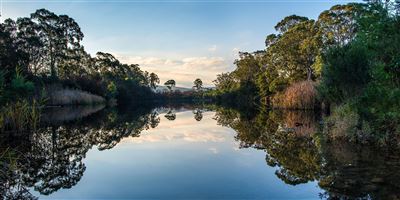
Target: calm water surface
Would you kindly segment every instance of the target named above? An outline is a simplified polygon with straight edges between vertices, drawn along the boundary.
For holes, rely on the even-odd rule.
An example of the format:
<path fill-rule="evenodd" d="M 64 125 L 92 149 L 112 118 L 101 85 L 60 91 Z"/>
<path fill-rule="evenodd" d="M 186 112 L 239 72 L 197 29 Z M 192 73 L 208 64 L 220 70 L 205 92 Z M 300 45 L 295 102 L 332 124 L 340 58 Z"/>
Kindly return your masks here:
<path fill-rule="evenodd" d="M 399 193 L 400 164 L 397 153 L 356 146 L 343 143 L 325 143 L 318 132 L 319 117 L 312 113 L 296 112 L 281 112 L 253 113 L 249 111 L 243 112 L 211 106 L 175 106 L 155 108 L 133 108 L 118 110 L 107 109 L 100 111 L 103 107 L 88 107 L 56 109 L 48 112 L 43 118 L 45 122 L 40 130 L 29 134 L 29 137 L 15 135 L 4 137 L 2 148 L 11 147 L 21 154 L 14 168 L 14 177 L 3 181 L 3 196 L 37 197 L 44 199 L 302 199 L 349 198 L 397 198 Z"/>

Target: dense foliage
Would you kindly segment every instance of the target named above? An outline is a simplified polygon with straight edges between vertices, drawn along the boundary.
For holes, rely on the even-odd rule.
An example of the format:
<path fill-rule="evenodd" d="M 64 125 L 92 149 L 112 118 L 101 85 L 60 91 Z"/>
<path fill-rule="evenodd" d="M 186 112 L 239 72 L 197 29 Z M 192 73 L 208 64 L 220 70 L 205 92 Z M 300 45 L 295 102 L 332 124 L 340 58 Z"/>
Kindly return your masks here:
<path fill-rule="evenodd" d="M 320 80 L 323 63 L 323 56 L 328 49 L 333 46 L 341 46 L 353 40 L 358 25 L 355 20 L 365 11 L 365 4 L 360 4 L 353 3 L 345 5 L 338 5 L 333 7 L 329 10 L 322 12 L 317 20 L 312 20 L 305 17 L 294 15 L 286 17 L 274 26 L 277 33 L 268 35 L 265 42 L 266 48 L 263 50 L 251 53 L 241 52 L 235 63 L 237 68 L 231 73 L 223 73 L 218 76 L 215 82 L 218 95 L 223 96 L 231 93 L 235 93 L 239 96 L 253 95 L 249 100 L 263 100 L 264 103 L 270 105 L 273 98 L 285 92 L 286 88 L 291 85 L 299 83 L 303 81 L 315 81 Z M 237 94 L 245 91 L 248 94 Z M 241 88 L 248 88 L 242 91 Z"/>
<path fill-rule="evenodd" d="M 343 104 L 351 109 L 336 109 L 340 111 L 351 111 L 348 116 L 356 116 L 357 120 L 348 120 L 356 123 L 348 127 L 355 127 L 351 133 L 342 132 L 342 136 L 354 139 L 362 139 L 378 137 L 379 141 L 389 142 L 390 135 L 400 132 L 400 112 L 400 97 L 399 86 L 400 66 L 399 62 L 400 42 L 400 7 L 398 1 L 382 1 L 378 0 L 334 6 L 328 10 L 322 12 L 316 20 L 294 15 L 286 17 L 274 26 L 277 33 L 268 35 L 265 42 L 266 49 L 251 53 L 241 52 L 238 58 L 235 62 L 236 68 L 233 72 L 219 74 L 215 80 L 216 90 L 207 94 L 215 97 L 223 102 L 240 102 L 261 103 L 269 107 L 296 109 L 337 108 Z M 335 126 L 334 122 L 329 126 Z"/>
<path fill-rule="evenodd" d="M 400 55 L 400 15 L 392 4 L 385 4 L 375 3 L 370 5 L 366 8 L 368 14 L 358 20 L 359 28 L 357 35 L 353 40 L 345 45 L 332 48 L 326 54 L 324 60 L 324 65 L 323 76 L 320 88 L 321 94 L 327 101 L 334 103 L 339 107 L 337 110 L 346 110 L 340 107 L 348 106 L 346 115 L 352 114 L 359 120 L 354 120 L 355 131 L 343 137 L 349 136 L 353 139 L 370 139 L 385 143 L 398 142 L 398 133 L 400 133 L 400 61 L 399 63 Z"/>

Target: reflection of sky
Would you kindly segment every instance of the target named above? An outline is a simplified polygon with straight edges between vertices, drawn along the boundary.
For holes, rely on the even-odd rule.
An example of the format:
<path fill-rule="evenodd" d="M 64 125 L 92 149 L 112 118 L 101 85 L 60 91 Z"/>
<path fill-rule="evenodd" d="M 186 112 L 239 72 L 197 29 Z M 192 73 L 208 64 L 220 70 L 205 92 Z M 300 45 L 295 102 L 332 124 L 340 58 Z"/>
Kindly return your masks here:
<path fill-rule="evenodd" d="M 177 113 L 176 121 L 168 121 L 164 116 L 160 115 L 161 121 L 157 128 L 143 131 L 139 138 L 126 138 L 113 149 L 99 152 L 95 147 L 87 154 L 85 162 L 87 168 L 80 182 L 70 189 L 62 189 L 46 198 L 123 199 L 206 199 L 267 199 L 318 199 L 319 189 L 315 183 L 292 186 L 286 185 L 274 175 L 275 169 L 268 166 L 265 161 L 265 151 L 250 149 L 238 149 L 238 142 L 234 140 L 235 132 L 231 129 L 217 125 L 216 121 L 212 119 L 215 113 L 211 112 L 203 113 L 203 119 L 199 122 L 195 120 L 192 111 Z"/>

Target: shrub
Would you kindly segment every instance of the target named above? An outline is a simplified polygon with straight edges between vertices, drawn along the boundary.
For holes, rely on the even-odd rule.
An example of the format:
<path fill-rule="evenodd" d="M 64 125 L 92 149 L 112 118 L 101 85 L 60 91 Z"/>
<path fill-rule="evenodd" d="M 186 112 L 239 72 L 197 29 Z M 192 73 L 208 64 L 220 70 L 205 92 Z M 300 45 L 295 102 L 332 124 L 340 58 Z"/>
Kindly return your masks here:
<path fill-rule="evenodd" d="M 346 103 L 339 106 L 332 112 L 331 116 L 325 118 L 325 127 L 324 129 L 326 133 L 327 133 L 329 138 L 336 139 L 345 139 L 356 140 L 357 138 L 357 126 L 359 122 L 360 117 L 359 116 L 351 103 Z"/>
<path fill-rule="evenodd" d="M 28 97 L 33 94 L 34 90 L 34 86 L 33 82 L 29 81 L 26 80 L 25 76 L 22 75 L 21 71 L 17 69 L 14 77 L 11 81 L 11 82 L 7 88 L 5 88 L 4 97 L 8 100 L 12 100 L 24 98 Z M 4 85 L 5 83 L 3 82 L 3 87 L 7 87 Z"/>

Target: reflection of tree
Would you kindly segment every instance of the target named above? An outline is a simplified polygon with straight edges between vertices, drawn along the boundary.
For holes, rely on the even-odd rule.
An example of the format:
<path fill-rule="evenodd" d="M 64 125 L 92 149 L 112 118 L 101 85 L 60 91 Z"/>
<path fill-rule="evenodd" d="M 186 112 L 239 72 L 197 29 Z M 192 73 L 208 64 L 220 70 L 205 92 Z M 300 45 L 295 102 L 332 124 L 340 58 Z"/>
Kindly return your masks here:
<path fill-rule="evenodd" d="M 203 117 L 203 111 L 200 109 L 195 109 L 194 111 L 193 109 L 194 119 L 197 121 L 201 121 Z"/>
<path fill-rule="evenodd" d="M 168 111 L 164 116 L 166 116 L 164 117 L 171 121 L 175 120 L 176 118 L 176 114 L 171 111 L 173 110 Z"/>
<path fill-rule="evenodd" d="M 22 190 L 16 191 L 15 188 L 25 188 L 32 187 L 42 194 L 48 195 L 62 188 L 70 188 L 78 183 L 82 176 L 86 168 L 82 160 L 86 155 L 87 151 L 96 145 L 99 150 L 109 149 L 113 147 L 125 137 L 138 137 L 142 130 L 157 126 L 159 122 L 159 118 L 157 113 L 150 113 L 151 109 L 145 108 L 134 108 L 132 109 L 126 109 L 122 114 L 114 110 L 94 114 L 89 116 L 84 120 L 80 120 L 63 124 L 59 122 L 52 126 L 40 128 L 35 133 L 28 133 L 29 137 L 24 136 L 25 140 L 15 140 L 11 134 L 9 141 L 17 141 L 21 143 L 16 145 L 11 142 L 6 142 L 1 146 L 8 145 L 12 149 L 17 149 L 18 155 L 15 156 L 22 159 L 17 160 L 14 168 L 0 169 L 1 174 L 0 191 L 8 196 L 25 195 L 27 200 L 30 194 L 28 190 Z M 1 165 L 11 165 L 8 161 L 1 160 Z"/>
<path fill-rule="evenodd" d="M 3 199 L 21 199 L 23 200 L 38 199 L 32 195 L 27 187 L 23 182 L 20 177 L 19 173 L 15 169 L 20 168 L 19 160 L 21 157 L 14 151 L 10 148 L 0 149 L 0 194 Z"/>
<path fill-rule="evenodd" d="M 154 110 L 150 116 L 150 127 L 152 128 L 156 128 L 160 122 L 160 117 L 159 117 L 157 112 L 155 111 Z"/>
<path fill-rule="evenodd" d="M 318 128 L 318 118 L 313 113 L 297 111 L 272 111 L 261 113 L 257 113 L 251 117 L 243 117 L 252 115 L 246 112 L 244 116 L 241 112 L 231 109 L 217 109 L 215 118 L 219 124 L 233 128 L 237 133 L 236 137 L 242 148 L 252 147 L 266 150 L 266 164 L 277 168 L 276 176 L 288 184 L 295 185 L 312 181 L 317 181 L 320 187 L 327 191 L 320 197 L 331 199 L 400 199 L 400 159 L 398 150 L 385 150 L 343 142 L 326 142 L 321 135 L 317 134 Z"/>
<path fill-rule="evenodd" d="M 324 170 L 324 175 L 319 181 L 319 186 L 327 191 L 325 194 L 328 198 L 335 199 L 400 199 L 400 154 L 399 149 L 381 149 L 360 145 L 356 145 L 344 142 L 334 142 L 327 144 L 324 148 L 323 154 L 326 161 L 326 166 Z"/>
<path fill-rule="evenodd" d="M 227 112 L 217 112 L 217 120 L 222 121 L 232 128 L 237 132 L 236 139 L 239 141 L 242 148 L 252 147 L 256 148 L 265 149 L 267 153 L 266 159 L 267 165 L 279 167 L 275 174 L 286 183 L 290 184 L 294 184 L 304 183 L 313 180 L 319 176 L 321 159 L 318 150 L 310 137 L 299 137 L 300 134 L 296 133 L 294 128 L 289 128 L 290 123 L 296 123 L 292 121 L 284 121 L 291 115 L 290 119 L 296 118 L 292 114 L 271 112 L 267 113 L 260 113 L 252 118 L 239 117 L 242 114 L 233 114 L 234 111 Z M 303 118 L 299 117 L 296 119 L 300 120 Z M 248 114 L 246 116 L 252 116 Z M 226 113 L 229 115 L 224 115 Z"/>

